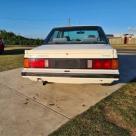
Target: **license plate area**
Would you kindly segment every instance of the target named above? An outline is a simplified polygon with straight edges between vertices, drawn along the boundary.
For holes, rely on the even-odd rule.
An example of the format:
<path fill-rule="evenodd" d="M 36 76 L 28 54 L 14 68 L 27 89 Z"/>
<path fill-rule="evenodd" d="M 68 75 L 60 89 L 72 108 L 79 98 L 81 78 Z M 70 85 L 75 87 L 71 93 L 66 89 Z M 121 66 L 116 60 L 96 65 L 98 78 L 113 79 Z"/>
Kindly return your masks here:
<path fill-rule="evenodd" d="M 50 68 L 63 69 L 86 69 L 87 67 L 87 60 L 83 59 L 50 59 L 49 62 L 49 66 Z"/>

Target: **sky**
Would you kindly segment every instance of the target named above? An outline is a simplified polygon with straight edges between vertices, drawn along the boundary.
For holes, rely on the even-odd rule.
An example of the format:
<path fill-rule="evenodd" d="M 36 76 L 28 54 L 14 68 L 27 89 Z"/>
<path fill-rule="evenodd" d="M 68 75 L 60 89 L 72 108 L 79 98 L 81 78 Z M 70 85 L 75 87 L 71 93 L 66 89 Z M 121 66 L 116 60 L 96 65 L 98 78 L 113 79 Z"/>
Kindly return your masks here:
<path fill-rule="evenodd" d="M 71 21 L 71 25 L 98 25 L 102 26 L 105 32 L 109 34 L 114 33 L 112 34 L 128 33 L 132 28 L 136 29 L 136 0 L 0 0 L 0 29 L 6 29 L 4 30 L 15 32 L 16 34 L 20 34 L 27 37 L 40 38 L 45 38 L 50 30 L 54 27 L 61 26 L 68 26 L 68 19 L 69 17 Z"/>

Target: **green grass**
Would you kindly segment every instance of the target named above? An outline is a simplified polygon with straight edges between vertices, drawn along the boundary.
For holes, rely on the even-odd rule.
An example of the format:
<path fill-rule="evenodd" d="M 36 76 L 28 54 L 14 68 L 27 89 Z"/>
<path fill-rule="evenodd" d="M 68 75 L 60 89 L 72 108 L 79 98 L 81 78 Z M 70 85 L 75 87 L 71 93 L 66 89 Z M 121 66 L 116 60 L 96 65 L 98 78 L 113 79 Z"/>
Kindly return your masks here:
<path fill-rule="evenodd" d="M 89 109 L 80 115 L 79 115 L 62 126 L 57 130 L 51 134 L 49 135 L 52 136 L 130 136 L 128 135 L 136 136 L 136 80 L 134 81 L 129 83 L 117 91 L 94 106 L 89 108 Z"/>
<path fill-rule="evenodd" d="M 31 49 L 28 47 L 7 47 L 5 50 L 4 54 L 0 55 L 0 72 L 3 71 L 9 70 L 11 69 L 18 68 L 23 66 L 23 62 L 24 50 L 27 49 Z"/>
<path fill-rule="evenodd" d="M 25 48 L 28 47 L 26 48 L 30 47 L 32 48 L 33 47 L 38 47 L 35 45 L 6 45 L 6 47 L 9 47 L 7 48 L 12 47 L 20 48 L 21 47 Z"/>

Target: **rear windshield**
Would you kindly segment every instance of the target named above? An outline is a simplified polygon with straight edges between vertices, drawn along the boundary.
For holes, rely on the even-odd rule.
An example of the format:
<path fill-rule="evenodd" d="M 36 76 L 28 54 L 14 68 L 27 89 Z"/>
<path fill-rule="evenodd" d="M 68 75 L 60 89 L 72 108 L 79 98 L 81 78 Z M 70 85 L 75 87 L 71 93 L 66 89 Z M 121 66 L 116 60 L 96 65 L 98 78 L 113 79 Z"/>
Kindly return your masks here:
<path fill-rule="evenodd" d="M 108 42 L 104 33 L 102 29 L 100 27 L 99 29 L 93 28 L 81 28 L 77 27 L 79 28 L 70 28 L 72 29 L 65 28 L 57 29 L 53 29 L 47 38 L 46 41 L 47 44 L 107 44 Z"/>

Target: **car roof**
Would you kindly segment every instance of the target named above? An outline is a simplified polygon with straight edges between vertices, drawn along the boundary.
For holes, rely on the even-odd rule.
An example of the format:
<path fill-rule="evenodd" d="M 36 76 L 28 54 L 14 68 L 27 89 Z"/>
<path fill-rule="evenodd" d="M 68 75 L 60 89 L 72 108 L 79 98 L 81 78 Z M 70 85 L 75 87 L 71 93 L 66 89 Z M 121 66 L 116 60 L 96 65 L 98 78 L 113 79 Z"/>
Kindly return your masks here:
<path fill-rule="evenodd" d="M 63 27 L 56 27 L 52 29 L 56 30 L 60 30 L 67 29 L 65 30 L 69 29 L 67 30 L 72 29 L 102 29 L 101 26 L 67 26 Z"/>

